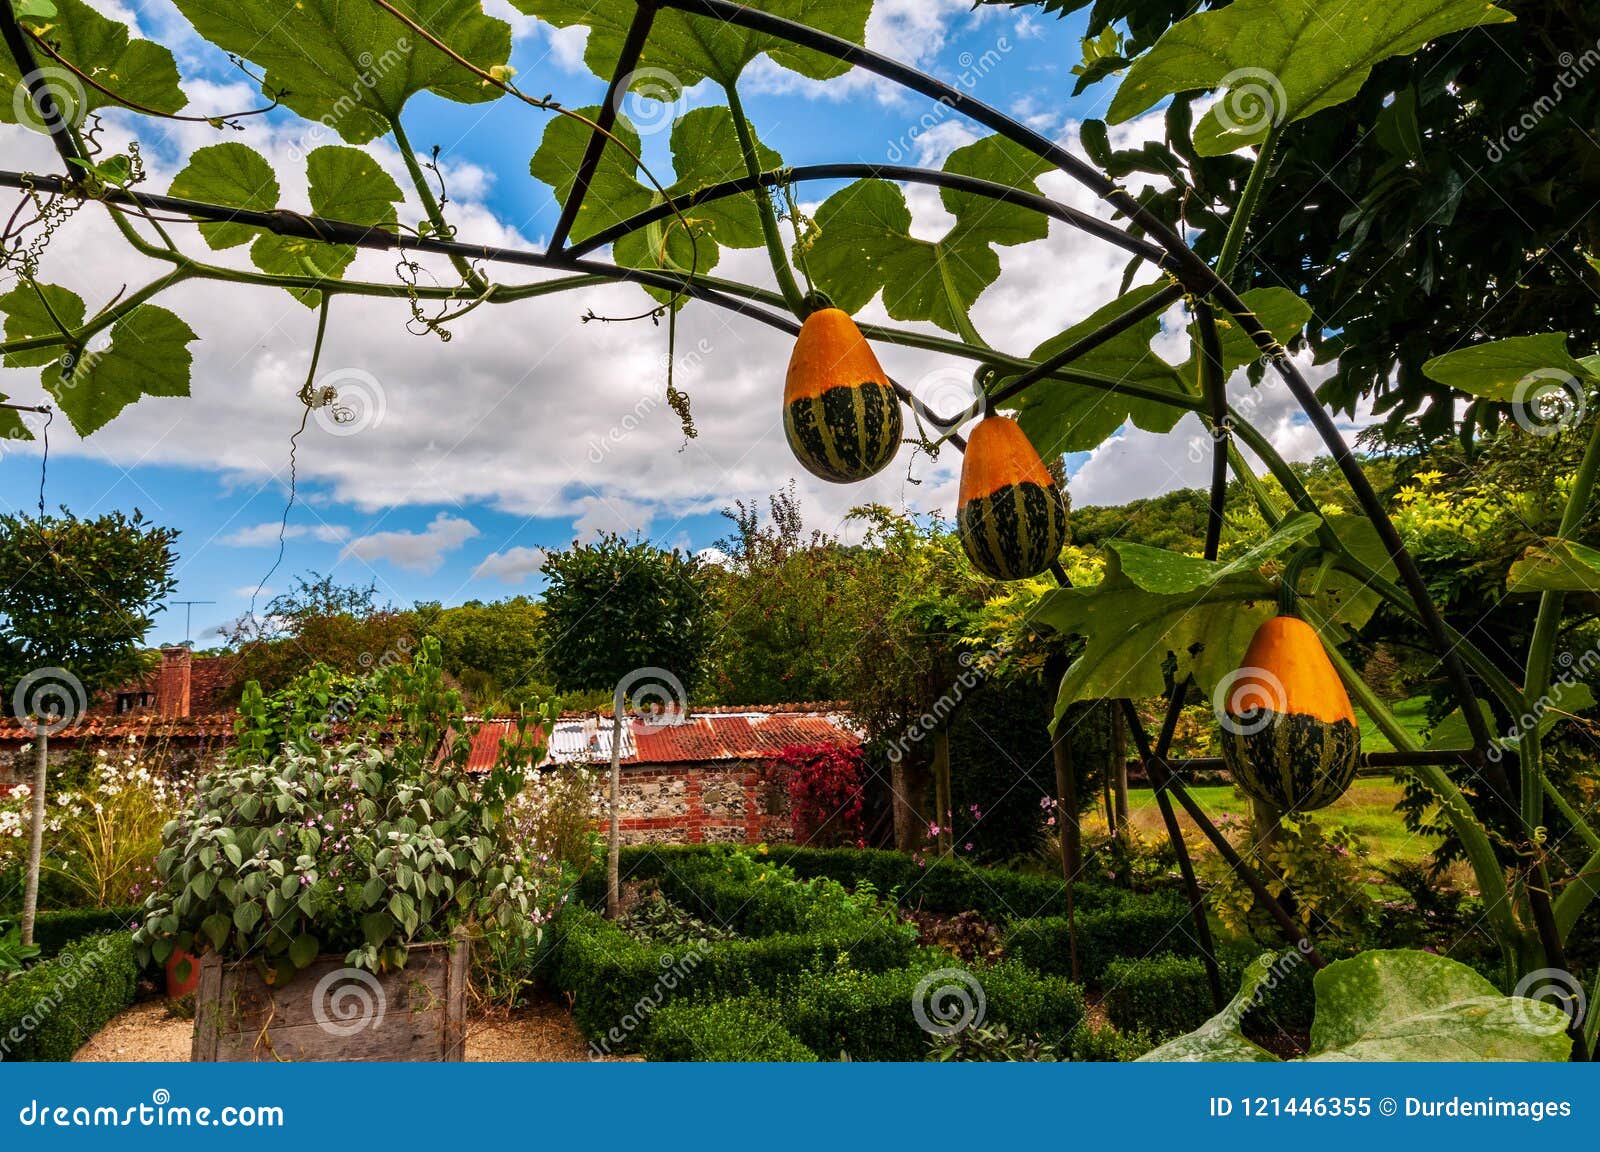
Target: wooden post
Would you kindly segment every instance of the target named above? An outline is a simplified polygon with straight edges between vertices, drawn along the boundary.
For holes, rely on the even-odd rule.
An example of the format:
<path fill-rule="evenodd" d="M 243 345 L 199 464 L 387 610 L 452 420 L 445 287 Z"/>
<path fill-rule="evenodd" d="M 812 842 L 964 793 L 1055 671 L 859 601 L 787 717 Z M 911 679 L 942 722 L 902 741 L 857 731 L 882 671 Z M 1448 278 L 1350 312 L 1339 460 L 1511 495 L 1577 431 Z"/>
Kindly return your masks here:
<path fill-rule="evenodd" d="M 43 851 L 43 835 L 45 819 L 45 805 L 48 774 L 48 749 L 49 723 L 51 719 L 38 719 L 35 730 L 35 751 L 36 755 L 34 779 L 30 802 L 30 844 L 26 872 L 24 897 L 20 928 L 22 944 L 33 945 Z"/>
<path fill-rule="evenodd" d="M 622 695 L 620 688 L 614 695 L 614 706 L 609 781 L 609 816 L 607 858 L 607 918 L 617 919 L 621 913 L 620 898 L 620 754 L 622 723 Z"/>
<path fill-rule="evenodd" d="M 200 974 L 195 993 L 195 1013 L 191 1052 L 191 1062 L 217 1062 L 222 1027 L 221 1003 L 223 964 L 216 951 L 207 951 L 199 960 Z"/>
<path fill-rule="evenodd" d="M 470 956 L 470 941 L 463 928 L 458 928 L 454 935 L 454 944 L 450 951 L 446 979 L 443 1030 L 443 1046 L 442 1061 L 447 1062 L 461 1062 L 465 1060 L 467 987 Z"/>

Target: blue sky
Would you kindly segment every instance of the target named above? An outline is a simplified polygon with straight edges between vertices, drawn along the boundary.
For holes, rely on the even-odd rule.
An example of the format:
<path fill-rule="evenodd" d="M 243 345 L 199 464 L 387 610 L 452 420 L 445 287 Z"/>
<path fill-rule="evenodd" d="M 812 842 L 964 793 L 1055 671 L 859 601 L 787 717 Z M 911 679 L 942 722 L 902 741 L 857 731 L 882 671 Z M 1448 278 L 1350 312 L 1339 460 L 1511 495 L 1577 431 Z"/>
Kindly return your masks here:
<path fill-rule="evenodd" d="M 457 602 L 539 591 L 538 550 L 607 529 L 642 533 L 664 545 L 703 549 L 725 532 L 718 508 L 762 496 L 796 478 L 813 527 L 846 531 L 845 510 L 868 498 L 924 511 L 953 511 L 955 462 L 905 458 L 860 489 L 838 490 L 806 477 L 789 457 L 775 419 L 786 347 L 771 334 L 694 304 L 680 323 L 680 381 L 694 400 L 701 437 L 686 445 L 661 397 L 663 329 L 580 324 L 582 311 L 640 310 L 639 291 L 620 287 L 531 301 L 467 318 L 450 345 L 406 333 L 404 305 L 365 302 L 337 312 L 321 371 L 354 398 L 376 393 L 354 436 L 312 421 L 297 443 L 299 485 L 282 563 L 267 583 L 266 597 L 312 569 L 378 587 L 385 600 Z M 287 492 L 289 437 L 296 425 L 313 315 L 275 290 L 208 287 L 182 291 L 171 305 L 198 330 L 192 399 L 143 400 L 85 442 L 56 418 L 46 499 L 83 515 L 134 507 L 181 532 L 180 599 L 217 601 L 195 609 L 195 640 L 242 612 L 274 561 Z M 974 94 L 1069 142 L 1079 119 L 1102 112 L 1113 86 L 1070 98 L 1082 17 L 1059 20 L 989 8 L 974 14 L 965 0 L 879 0 L 868 42 L 950 80 L 979 66 Z M 862 76 L 822 87 L 762 63 L 747 74 L 745 104 L 763 140 L 791 163 L 851 160 L 936 164 L 978 131 Z M 551 190 L 526 175 L 545 118 L 508 100 L 466 107 L 423 95 L 408 105 L 410 139 L 420 153 L 440 145 L 461 237 L 540 246 L 558 216 Z M 1003 252 L 1005 274 L 975 308 L 974 319 L 995 345 L 1022 352 L 1114 296 L 1123 258 L 1056 227 L 1049 240 Z M 1110 502 L 1194 482 L 1202 473 L 1170 445 L 1157 452 L 1134 431 L 1073 462 L 1075 501 Z M 139 33 L 168 44 L 178 57 L 193 108 L 213 112 L 247 107 L 251 97 L 220 52 L 184 33 L 168 0 L 95 4 L 136 20 Z M 518 17 L 513 60 L 521 87 L 578 106 L 598 101 L 604 84 L 581 66 L 581 34 L 559 34 Z M 75 221 L 48 253 L 44 277 L 79 288 L 94 307 L 117 283 L 142 281 L 102 224 Z M 305 126 L 285 113 L 228 134 L 268 153 L 291 202 Z M 135 124 L 153 171 L 147 187 L 163 190 L 189 151 L 220 138 L 206 127 L 168 128 Z M 39 452 L 24 446 L 0 457 L 0 506 L 30 508 L 37 498 Z M 967 373 L 922 354 L 884 353 L 890 372 L 936 397 Z M 55 162 L 40 138 L 0 125 L 0 150 L 46 172 Z M 770 284 L 759 252 L 726 253 L 717 273 Z M 21 401 L 44 399 L 34 370 L 0 369 L 0 390 Z M 907 194 L 919 222 L 937 228 L 938 201 L 916 189 Z M 393 258 L 364 255 L 350 275 L 392 277 Z M 669 167 L 665 133 L 646 137 L 646 158 L 661 171 Z M 1048 177 L 1045 191 L 1094 208 L 1074 187 Z M 153 640 L 182 639 L 181 610 L 161 623 Z M 721 100 L 705 84 L 688 95 L 688 106 Z M 1281 446 L 1293 454 L 1300 432 L 1285 420 Z M 384 165 L 400 175 L 397 153 L 384 142 Z M 813 204 L 833 189 L 811 185 L 804 195 Z"/>

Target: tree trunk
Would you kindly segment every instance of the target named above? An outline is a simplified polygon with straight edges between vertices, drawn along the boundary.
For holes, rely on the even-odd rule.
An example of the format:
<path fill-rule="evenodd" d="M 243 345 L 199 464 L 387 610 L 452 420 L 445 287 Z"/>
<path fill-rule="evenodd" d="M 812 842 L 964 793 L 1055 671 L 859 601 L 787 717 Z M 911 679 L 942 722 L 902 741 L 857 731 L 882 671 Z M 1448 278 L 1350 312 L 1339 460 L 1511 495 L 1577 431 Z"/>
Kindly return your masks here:
<path fill-rule="evenodd" d="M 953 808 L 950 775 L 950 744 L 948 730 L 942 727 L 934 735 L 934 754 L 933 771 L 936 797 L 934 822 L 939 826 L 940 832 L 937 838 L 937 847 L 941 855 L 946 855 L 953 851 Z"/>
<path fill-rule="evenodd" d="M 1067 725 L 1062 722 L 1052 740 L 1052 753 L 1057 789 L 1057 824 L 1064 879 L 1071 885 L 1082 868 L 1081 830 L 1079 823 L 1075 771 L 1068 740 Z"/>
<path fill-rule="evenodd" d="M 31 803 L 30 841 L 23 906 L 20 927 L 22 944 L 33 945 L 42 857 L 48 762 L 48 727 L 42 722 L 36 726 L 36 761 Z"/>
<path fill-rule="evenodd" d="M 1126 836 L 1129 823 L 1129 803 L 1127 777 L 1127 754 L 1125 722 L 1120 709 L 1113 709 L 1112 724 L 1112 762 L 1108 767 L 1108 785 L 1114 809 L 1108 813 L 1109 831 L 1113 837 L 1120 840 Z"/>
<path fill-rule="evenodd" d="M 622 703 L 619 695 L 614 704 L 609 782 L 609 817 L 607 863 L 607 917 L 615 920 L 621 913 L 620 890 L 620 753 L 622 726 Z"/>
<path fill-rule="evenodd" d="M 903 758 L 891 764 L 890 777 L 896 849 L 912 853 L 924 844 L 929 821 L 921 810 L 925 799 L 926 771 Z"/>

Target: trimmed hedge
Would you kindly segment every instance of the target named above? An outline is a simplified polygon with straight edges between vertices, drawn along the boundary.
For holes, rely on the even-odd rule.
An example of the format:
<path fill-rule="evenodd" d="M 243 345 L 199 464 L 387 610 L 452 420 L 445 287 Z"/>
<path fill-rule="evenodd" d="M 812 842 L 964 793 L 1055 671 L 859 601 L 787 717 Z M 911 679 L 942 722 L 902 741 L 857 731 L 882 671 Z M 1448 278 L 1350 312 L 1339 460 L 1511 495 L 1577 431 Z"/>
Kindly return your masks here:
<path fill-rule="evenodd" d="M 974 865 L 961 860 L 939 861 L 920 867 L 912 857 L 898 852 L 875 849 L 796 847 L 782 844 L 769 846 L 765 859 L 791 868 L 800 879 L 826 877 L 851 887 L 865 880 L 887 897 L 893 891 L 902 905 L 937 912 L 977 911 L 992 921 L 1066 914 L 1065 885 L 1060 879 Z M 665 886 L 673 876 L 684 878 L 727 856 L 732 849 L 724 845 L 630 845 L 621 849 L 620 871 L 624 880 L 658 880 Z M 1076 909 L 1080 913 L 1117 905 L 1128 894 L 1125 889 L 1080 883 L 1074 886 Z M 581 882 L 577 895 L 586 905 L 601 906 L 604 900 L 604 875 L 591 870 Z"/>
<path fill-rule="evenodd" d="M 910 933 L 905 927 L 882 919 L 844 931 L 818 932 L 810 935 L 778 934 L 751 940 L 741 939 L 684 945 L 645 944 L 589 909 L 568 908 L 554 927 L 559 943 L 553 977 L 554 986 L 572 997 L 575 1019 L 588 1037 L 611 1052 L 635 1049 L 655 1012 L 667 1002 L 691 995 L 717 1000 L 777 988 L 784 980 L 816 967 L 831 965 L 847 954 L 852 965 L 873 971 L 905 966 L 914 952 Z"/>
<path fill-rule="evenodd" d="M 1193 938 L 1189 906 L 1179 895 L 1168 893 L 1143 894 L 1124 891 L 1118 903 L 1080 913 L 1075 919 L 1080 977 L 1087 981 L 1101 981 L 1109 965 L 1119 959 L 1165 953 L 1197 956 L 1200 947 Z M 1007 932 L 1004 941 L 1007 954 L 1040 971 L 1064 976 L 1071 975 L 1070 928 L 1066 917 L 1043 917 L 1015 922 Z"/>
<path fill-rule="evenodd" d="M 818 1057 L 780 1023 L 770 1001 L 739 999 L 712 1003 L 678 1002 L 667 1004 L 656 1014 L 642 1044 L 643 1054 L 652 1061 L 707 1062 L 816 1062 Z"/>
<path fill-rule="evenodd" d="M 1118 960 L 1107 966 L 1103 977 L 1105 1006 L 1111 1022 L 1124 1031 L 1143 1029 L 1164 1039 L 1192 1031 L 1215 1014 L 1202 958 L 1165 954 L 1144 958 Z M 1247 1035 L 1262 1036 L 1280 1032 L 1300 1036 L 1309 1032 L 1315 1009 L 1312 965 L 1289 956 L 1275 962 L 1276 974 L 1240 1023 Z M 1236 942 L 1221 951 L 1221 976 L 1226 994 L 1230 996 L 1238 989 L 1245 967 L 1267 950 Z"/>
<path fill-rule="evenodd" d="M 139 968 L 131 935 L 124 931 L 81 938 L 67 945 L 55 959 L 34 964 L 19 977 L 0 985 L 0 1058 L 9 1061 L 69 1061 L 76 1050 L 133 1001 Z"/>
<path fill-rule="evenodd" d="M 827 1060 L 846 1053 L 853 1060 L 922 1061 L 928 1053 L 931 1037 L 918 1020 L 913 1006 L 921 1001 L 925 1015 L 937 1022 L 941 1010 L 959 1015 L 966 1010 L 960 998 L 976 1006 L 976 993 L 953 969 L 945 976 L 946 965 L 935 957 L 918 966 L 877 973 L 854 971 L 828 972 L 807 976 L 785 986 L 779 998 L 785 1026 L 804 1044 Z M 973 968 L 968 974 L 982 991 L 985 1023 L 1005 1023 L 1014 1035 L 1036 1035 L 1054 1044 L 1064 1043 L 1085 1016 L 1082 989 L 1062 979 L 1043 976 L 1011 961 Z M 933 977 L 929 989 L 920 988 L 925 977 Z"/>
<path fill-rule="evenodd" d="M 42 911 L 35 917 L 34 938 L 44 957 L 53 956 L 69 944 L 84 937 L 101 932 L 129 932 L 128 926 L 139 919 L 142 911 L 138 906 L 126 907 L 66 909 L 55 911 Z"/>

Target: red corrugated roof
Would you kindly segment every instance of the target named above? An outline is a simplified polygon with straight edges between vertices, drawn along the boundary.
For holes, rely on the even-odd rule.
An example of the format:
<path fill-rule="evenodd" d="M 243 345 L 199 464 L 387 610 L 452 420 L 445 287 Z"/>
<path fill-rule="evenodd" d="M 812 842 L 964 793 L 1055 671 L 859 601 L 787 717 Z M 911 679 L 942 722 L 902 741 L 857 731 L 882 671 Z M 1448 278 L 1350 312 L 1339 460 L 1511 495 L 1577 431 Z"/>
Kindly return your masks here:
<path fill-rule="evenodd" d="M 772 710 L 734 714 L 698 713 L 679 723 L 669 724 L 630 720 L 620 763 L 627 765 L 674 764 L 727 761 L 758 761 L 770 758 L 786 746 L 824 742 L 855 744 L 860 739 L 837 713 L 782 713 Z M 496 720 L 483 724 L 476 733 L 468 761 L 468 768 L 479 771 L 490 769 L 497 757 L 500 738 L 511 730 L 510 720 Z M 567 728 L 581 728 L 582 719 L 560 721 L 557 742 L 564 748 L 577 746 Z M 605 743 L 595 751 L 594 760 L 609 760 L 609 723 L 599 726 Z M 569 762 L 581 757 L 565 754 L 560 758 Z"/>

